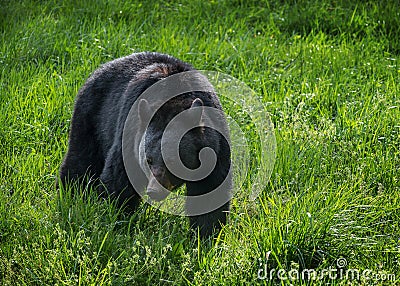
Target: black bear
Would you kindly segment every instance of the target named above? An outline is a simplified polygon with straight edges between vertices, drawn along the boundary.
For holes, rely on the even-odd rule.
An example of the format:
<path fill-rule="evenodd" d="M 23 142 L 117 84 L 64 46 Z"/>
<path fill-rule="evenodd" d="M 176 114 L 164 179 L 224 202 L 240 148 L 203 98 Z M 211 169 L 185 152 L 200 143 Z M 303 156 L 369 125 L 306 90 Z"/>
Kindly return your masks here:
<path fill-rule="evenodd" d="M 172 96 L 165 102 L 152 114 L 152 105 L 160 99 L 157 93 L 141 98 L 149 88 L 174 76 L 197 71 L 192 66 L 168 55 L 156 53 L 145 52 L 134 54 L 114 60 L 103 65 L 92 74 L 80 90 L 76 100 L 69 135 L 69 147 L 60 169 L 60 183 L 65 184 L 69 182 L 92 183 L 101 193 L 117 199 L 119 205 L 132 212 L 140 201 L 141 194 L 145 193 L 153 200 L 163 200 L 169 192 L 186 183 L 186 205 L 191 227 L 199 230 L 201 237 L 210 236 L 226 222 L 232 185 L 230 149 L 227 123 L 217 96 L 212 88 L 197 89 Z M 215 155 L 215 163 L 212 170 L 201 178 L 187 178 L 171 171 L 168 166 L 179 160 L 190 171 L 213 159 L 202 156 L 202 151 L 210 147 Z M 138 128 L 133 133 L 135 144 L 130 145 L 132 155 L 129 159 L 129 171 L 135 173 L 132 180 L 127 171 L 123 156 L 123 135 L 127 119 L 131 124 L 132 118 L 136 118 L 132 124 Z M 179 138 L 174 137 L 174 132 L 178 132 L 186 128 L 178 143 L 178 153 L 168 159 L 163 156 L 162 142 L 175 143 Z M 187 116 L 174 125 L 173 131 L 168 137 L 164 132 L 174 117 L 185 112 Z M 206 108 L 212 108 L 223 113 L 215 116 L 207 116 Z M 190 77 L 178 78 L 177 86 L 191 80 Z M 145 163 L 151 172 L 150 176 L 144 170 Z M 210 128 L 212 124 L 218 125 L 219 129 Z M 132 109 L 135 117 L 128 117 Z M 215 196 L 206 196 L 215 192 Z M 195 122 L 195 126 L 191 122 L 188 118 Z"/>

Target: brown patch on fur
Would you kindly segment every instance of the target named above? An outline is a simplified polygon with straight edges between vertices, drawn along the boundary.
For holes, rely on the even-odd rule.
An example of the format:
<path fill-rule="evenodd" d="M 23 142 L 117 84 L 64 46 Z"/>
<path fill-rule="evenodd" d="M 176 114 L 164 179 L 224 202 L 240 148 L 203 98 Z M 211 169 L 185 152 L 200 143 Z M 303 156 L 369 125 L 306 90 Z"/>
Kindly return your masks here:
<path fill-rule="evenodd" d="M 160 79 L 165 78 L 172 74 L 174 71 L 172 68 L 165 64 L 155 63 L 143 69 L 138 72 L 136 78 L 139 80 L 144 80 L 149 78 L 153 78 Z"/>

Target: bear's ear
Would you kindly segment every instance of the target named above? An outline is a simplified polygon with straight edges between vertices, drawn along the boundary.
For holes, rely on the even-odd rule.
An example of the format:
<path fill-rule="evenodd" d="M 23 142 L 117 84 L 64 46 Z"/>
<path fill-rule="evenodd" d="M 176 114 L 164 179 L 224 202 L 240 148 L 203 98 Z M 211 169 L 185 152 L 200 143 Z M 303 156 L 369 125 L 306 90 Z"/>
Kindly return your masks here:
<path fill-rule="evenodd" d="M 141 123 L 149 123 L 151 112 L 149 104 L 147 100 L 145 99 L 140 99 L 138 106 L 139 120 L 140 118 Z"/>
<path fill-rule="evenodd" d="M 202 122 L 203 106 L 203 102 L 200 98 L 196 98 L 192 103 L 190 109 L 192 109 L 191 112 L 191 117 L 194 121 L 197 125 L 197 122 L 200 126 Z"/>

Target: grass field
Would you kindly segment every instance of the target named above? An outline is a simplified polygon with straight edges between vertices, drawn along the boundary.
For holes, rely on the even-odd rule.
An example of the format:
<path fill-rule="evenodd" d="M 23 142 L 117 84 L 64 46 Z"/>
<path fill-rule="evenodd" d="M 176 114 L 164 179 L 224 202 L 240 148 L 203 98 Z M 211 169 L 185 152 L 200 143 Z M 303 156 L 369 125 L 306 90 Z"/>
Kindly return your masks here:
<path fill-rule="evenodd" d="M 147 1 L 142 3 L 126 1 L 3 1 L 0 6 L 0 285 L 241 285 L 246 284 L 343 285 L 348 283 L 366 285 L 398 285 L 400 281 L 400 11 L 399 1 L 346 1 L 342 0 L 266 1 Z M 243 81 L 259 94 L 265 104 L 275 126 L 277 157 L 271 180 L 254 204 L 234 200 L 229 223 L 214 241 L 201 241 L 193 237 L 185 218 L 169 215 L 144 204 L 132 218 L 120 213 L 111 202 L 99 202 L 94 194 L 85 199 L 79 196 L 72 198 L 69 190 L 58 192 L 53 185 L 63 156 L 67 148 L 68 131 L 75 95 L 85 80 L 101 63 L 138 51 L 156 51 L 170 54 L 192 64 L 198 69 L 220 71 Z M 320 272 L 332 268 L 343 271 L 353 269 L 370 274 L 358 279 L 332 276 L 314 280 L 298 279 L 291 281 L 277 275 L 278 270 L 297 272 L 310 268 Z M 271 277 L 264 279 L 265 265 Z"/>

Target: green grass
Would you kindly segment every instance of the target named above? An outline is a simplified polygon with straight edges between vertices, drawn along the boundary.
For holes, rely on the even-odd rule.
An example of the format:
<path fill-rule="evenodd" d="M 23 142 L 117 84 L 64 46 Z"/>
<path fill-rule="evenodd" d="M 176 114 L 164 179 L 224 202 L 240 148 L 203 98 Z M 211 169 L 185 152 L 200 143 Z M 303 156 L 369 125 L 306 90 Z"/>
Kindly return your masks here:
<path fill-rule="evenodd" d="M 400 6 L 397 1 L 343 1 L 339 0 L 271 1 L 147 1 L 143 3 L 123 1 L 2 1 L 0 7 L 0 285 L 182 285 L 289 284 L 288 280 L 257 280 L 260 263 L 268 263 L 268 268 L 296 269 L 311 268 L 319 270 L 335 267 L 337 258 L 346 258 L 349 268 L 396 275 L 396 281 L 354 281 L 324 279 L 310 283 L 340 285 L 350 282 L 371 285 L 400 283 L 400 66 Z M 215 241 L 199 241 L 191 236 L 186 219 L 166 214 L 144 205 L 131 217 L 121 214 L 111 202 L 97 200 L 95 195 L 71 198 L 70 190 L 56 191 L 53 185 L 67 144 L 68 131 L 75 95 L 90 73 L 102 63 L 137 51 L 155 51 L 167 53 L 191 63 L 198 69 L 222 71 L 246 83 L 261 96 L 274 123 L 277 141 L 277 159 L 270 182 L 255 203 L 234 201 L 229 223 Z M 292 281 L 297 286 L 308 281 Z"/>

